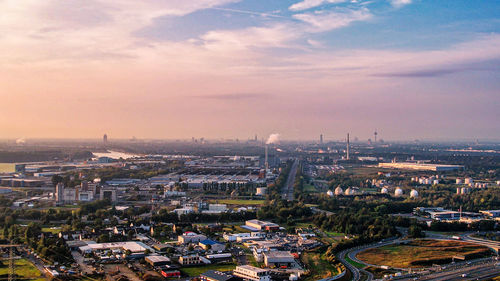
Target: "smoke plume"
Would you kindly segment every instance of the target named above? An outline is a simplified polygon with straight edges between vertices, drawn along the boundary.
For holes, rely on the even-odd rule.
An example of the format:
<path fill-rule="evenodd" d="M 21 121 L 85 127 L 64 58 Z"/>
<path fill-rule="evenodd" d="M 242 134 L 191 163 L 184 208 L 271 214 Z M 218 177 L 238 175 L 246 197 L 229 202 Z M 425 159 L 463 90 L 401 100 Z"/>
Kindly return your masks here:
<path fill-rule="evenodd" d="M 281 136 L 277 133 L 274 133 L 270 135 L 266 142 L 266 144 L 273 144 L 279 142 L 279 137 Z"/>

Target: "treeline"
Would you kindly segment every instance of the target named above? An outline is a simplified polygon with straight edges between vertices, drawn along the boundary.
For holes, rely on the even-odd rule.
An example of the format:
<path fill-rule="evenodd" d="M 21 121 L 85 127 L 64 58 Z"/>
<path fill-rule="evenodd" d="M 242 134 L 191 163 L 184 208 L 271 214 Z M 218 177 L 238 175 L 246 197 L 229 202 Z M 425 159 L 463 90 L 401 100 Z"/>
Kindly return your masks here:
<path fill-rule="evenodd" d="M 356 212 L 353 210 L 345 210 L 333 215 L 327 215 L 323 213 L 318 215 L 314 216 L 312 220 L 314 224 L 324 230 L 343 233 L 350 235 L 362 237 L 370 241 L 375 241 L 390 237 L 396 236 L 398 233 L 393 223 L 393 218 L 389 216 L 380 214 L 376 212 L 370 212 L 368 209 L 364 208 Z"/>
<path fill-rule="evenodd" d="M 175 213 L 169 212 L 165 209 L 161 209 L 160 211 L 152 216 L 152 221 L 158 223 L 162 222 L 164 223 L 168 223 L 187 222 L 191 223 L 210 222 L 228 222 L 241 221 L 248 220 L 256 218 L 256 212 L 247 212 L 229 213 L 225 212 L 218 214 L 212 214 L 194 213 L 184 214 L 179 216 Z"/>
<path fill-rule="evenodd" d="M 287 225 L 292 226 L 295 221 L 305 220 L 309 218 L 312 214 L 311 209 L 300 202 L 296 201 L 288 201 L 279 199 L 279 200 L 268 201 L 258 210 L 257 215 L 257 219 L 271 219 L 280 223 L 287 223 Z"/>

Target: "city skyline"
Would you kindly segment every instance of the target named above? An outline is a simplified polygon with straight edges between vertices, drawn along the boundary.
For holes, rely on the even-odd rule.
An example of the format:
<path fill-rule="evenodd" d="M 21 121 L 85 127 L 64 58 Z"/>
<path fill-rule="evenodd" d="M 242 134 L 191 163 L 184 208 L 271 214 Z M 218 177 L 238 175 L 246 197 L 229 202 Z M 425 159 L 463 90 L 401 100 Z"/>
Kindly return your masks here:
<path fill-rule="evenodd" d="M 0 2 L 4 16 L 0 21 L 0 96 L 3 102 L 0 118 L 3 138 L 101 138 L 105 132 L 111 138 L 189 139 L 193 137 L 247 139 L 256 134 L 263 137 L 279 132 L 284 139 L 318 139 L 321 133 L 326 140 L 342 138 L 348 132 L 361 140 L 372 138 L 375 127 L 383 140 L 452 139 L 500 139 L 500 84 L 499 73 L 500 49 L 499 18 L 500 6 L 494 1 L 439 1 L 411 0 L 350 1 L 338 0 L 252 1 L 247 0 L 137 1 L 5 1 Z"/>

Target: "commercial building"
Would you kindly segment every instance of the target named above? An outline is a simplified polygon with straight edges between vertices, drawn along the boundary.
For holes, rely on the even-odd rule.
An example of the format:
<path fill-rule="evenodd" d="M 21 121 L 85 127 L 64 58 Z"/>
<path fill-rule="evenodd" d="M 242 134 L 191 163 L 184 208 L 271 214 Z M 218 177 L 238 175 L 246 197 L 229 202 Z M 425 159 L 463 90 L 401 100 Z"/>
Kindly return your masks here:
<path fill-rule="evenodd" d="M 191 254 L 193 255 L 187 255 L 179 257 L 178 263 L 182 265 L 197 265 L 202 263 L 202 261 L 199 255 Z"/>
<path fill-rule="evenodd" d="M 279 230 L 279 225 L 271 222 L 256 220 L 258 219 L 252 219 L 254 220 L 249 220 L 245 222 L 245 228 L 246 228 L 253 231 L 260 231 L 264 230 L 269 231 L 274 231 Z"/>
<path fill-rule="evenodd" d="M 264 258 L 264 262 L 266 266 L 271 267 L 288 267 L 293 266 L 291 265 L 295 263 L 295 259 L 294 257 L 290 252 L 286 251 L 270 251 L 263 254 Z"/>
<path fill-rule="evenodd" d="M 182 235 L 178 236 L 178 243 L 182 244 L 195 243 L 199 243 L 199 242 L 207 239 L 208 238 L 204 235 L 199 234 L 192 232 L 186 232 Z"/>
<path fill-rule="evenodd" d="M 417 170 L 428 171 L 448 171 L 459 170 L 464 169 L 464 166 L 458 165 L 454 165 L 432 164 L 421 163 L 403 162 L 395 162 L 393 163 L 380 163 L 379 162 L 378 167 L 382 168 L 399 169 Z"/>
<path fill-rule="evenodd" d="M 429 212 L 431 218 L 437 220 L 455 220 L 460 219 L 460 212 L 444 210 L 442 211 L 428 211 L 428 214 Z"/>
<path fill-rule="evenodd" d="M 123 254 L 129 251 L 130 253 L 129 258 L 141 258 L 145 256 L 146 251 L 153 252 L 153 249 L 141 242 L 131 241 L 126 242 L 99 243 L 90 243 L 84 246 L 79 247 L 79 251 L 84 254 L 91 253 L 95 254 L 101 252 L 111 251 L 115 252 L 119 252 Z"/>
<path fill-rule="evenodd" d="M 168 257 L 157 255 L 153 255 L 145 257 L 145 261 L 151 265 L 152 266 L 163 266 L 171 263 L 171 261 Z"/>
<path fill-rule="evenodd" d="M 271 278 L 268 270 L 263 269 L 256 267 L 247 265 L 243 265 L 241 266 L 237 266 L 235 270 L 233 272 L 234 275 L 243 278 L 244 280 L 259 281 L 271 281 Z"/>
<path fill-rule="evenodd" d="M 234 281 L 241 280 L 241 279 L 232 275 L 218 271 L 212 270 L 210 270 L 200 275 L 200 280 L 205 281 Z"/>
<path fill-rule="evenodd" d="M 208 239 L 206 239 L 199 242 L 199 246 L 200 246 L 205 250 L 210 250 L 215 251 L 217 252 L 222 251 L 225 249 L 225 245 L 221 243 Z"/>

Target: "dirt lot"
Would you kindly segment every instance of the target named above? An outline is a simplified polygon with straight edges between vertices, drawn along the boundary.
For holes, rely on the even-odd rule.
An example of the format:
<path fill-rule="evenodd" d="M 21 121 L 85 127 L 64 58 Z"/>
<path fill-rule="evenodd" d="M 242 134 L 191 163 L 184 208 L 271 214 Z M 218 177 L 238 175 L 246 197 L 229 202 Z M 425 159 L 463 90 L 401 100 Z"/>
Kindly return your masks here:
<path fill-rule="evenodd" d="M 489 251 L 486 247 L 458 241 L 444 241 L 423 239 L 410 242 L 406 244 L 384 246 L 379 248 L 369 249 L 358 254 L 357 258 L 370 264 L 379 265 L 385 265 L 396 268 L 425 267 L 434 264 L 443 264 L 451 262 L 452 257 L 457 256 L 463 256 L 472 258 L 479 256 L 488 255 Z"/>

